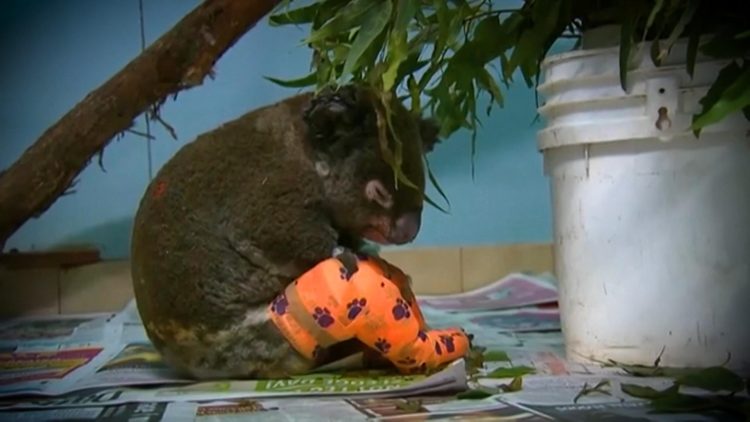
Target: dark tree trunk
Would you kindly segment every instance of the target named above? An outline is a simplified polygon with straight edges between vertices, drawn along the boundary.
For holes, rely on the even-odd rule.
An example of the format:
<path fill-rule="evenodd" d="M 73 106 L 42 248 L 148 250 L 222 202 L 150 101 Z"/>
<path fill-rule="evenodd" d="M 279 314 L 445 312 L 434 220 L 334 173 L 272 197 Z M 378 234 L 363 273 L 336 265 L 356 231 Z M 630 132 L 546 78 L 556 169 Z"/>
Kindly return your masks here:
<path fill-rule="evenodd" d="M 86 166 L 95 154 L 102 150 L 114 136 L 130 127 L 135 119 L 152 105 L 160 103 L 170 95 L 200 84 L 219 58 L 245 33 L 274 8 L 280 0 L 205 0 L 159 39 L 105 83 L 88 95 L 49 129 L 10 167 L 0 174 L 0 252 L 9 237 L 30 218 L 42 214 L 70 187 L 74 179 Z"/>

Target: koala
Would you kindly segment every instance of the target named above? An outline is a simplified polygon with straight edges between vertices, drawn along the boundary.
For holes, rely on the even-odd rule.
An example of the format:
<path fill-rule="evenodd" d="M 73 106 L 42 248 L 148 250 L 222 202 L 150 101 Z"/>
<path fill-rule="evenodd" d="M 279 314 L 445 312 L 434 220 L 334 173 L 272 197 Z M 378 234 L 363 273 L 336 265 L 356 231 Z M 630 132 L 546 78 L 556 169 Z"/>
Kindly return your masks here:
<path fill-rule="evenodd" d="M 420 230 L 425 184 L 423 157 L 438 141 L 438 128 L 433 122 L 410 113 L 399 101 L 393 99 L 394 125 L 399 128 L 403 149 L 402 171 L 416 188 L 395 181 L 393 170 L 382 155 L 375 105 L 378 100 L 370 88 L 352 84 L 316 93 L 307 92 L 258 108 L 203 134 L 180 149 L 156 174 L 141 200 L 135 217 L 131 246 L 131 265 L 136 304 L 149 338 L 167 363 L 184 375 L 198 379 L 237 378 L 275 378 L 304 373 L 325 362 L 305 360 L 286 341 L 266 315 L 267 306 L 286 286 L 318 263 L 343 250 L 344 257 L 359 250 L 365 239 L 382 245 L 411 243 Z"/>

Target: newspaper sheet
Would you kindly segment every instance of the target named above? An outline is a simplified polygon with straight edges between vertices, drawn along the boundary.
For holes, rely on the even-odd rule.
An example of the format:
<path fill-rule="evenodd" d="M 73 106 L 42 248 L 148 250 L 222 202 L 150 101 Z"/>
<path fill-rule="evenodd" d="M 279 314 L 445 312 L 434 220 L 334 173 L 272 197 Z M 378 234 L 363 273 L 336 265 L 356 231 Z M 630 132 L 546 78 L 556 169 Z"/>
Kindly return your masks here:
<path fill-rule="evenodd" d="M 34 397 L 0 404 L 0 409 L 16 408 L 18 409 L 74 407 L 96 405 L 112 405 L 141 402 L 176 402 L 277 397 L 364 396 L 391 396 L 406 397 L 412 395 L 440 392 L 458 392 L 466 389 L 466 380 L 465 361 L 457 360 L 440 372 L 430 375 L 375 375 L 359 374 L 355 375 L 339 374 L 317 374 L 294 377 L 290 379 L 243 381 L 228 381 L 204 382 L 183 386 L 165 387 L 145 389 L 123 388 L 76 392 L 56 397 Z"/>
<path fill-rule="evenodd" d="M 462 360 L 429 377 L 419 376 L 381 375 L 375 371 L 360 374 L 340 372 L 334 374 L 318 373 L 289 380 L 255 381 L 231 381 L 216 383 L 196 383 L 179 377 L 165 364 L 148 339 L 134 303 L 130 302 L 120 313 L 65 317 L 53 317 L 7 321 L 0 326 L 0 397 L 27 395 L 56 397 L 48 402 L 41 399 L 33 403 L 61 405 L 78 401 L 117 404 L 141 401 L 160 401 L 258 397 L 276 397 L 293 395 L 382 394 L 391 392 L 402 394 L 447 390 L 460 390 L 466 387 L 465 364 Z M 82 395 L 61 395 L 83 390 Z M 148 389 L 126 388 L 152 386 Z"/>
<path fill-rule="evenodd" d="M 516 308 L 534 305 L 555 303 L 558 298 L 557 288 L 553 282 L 546 278 L 520 273 L 513 273 L 491 284 L 471 291 L 452 295 L 424 295 L 417 298 L 420 306 L 453 312 L 470 312 Z"/>
<path fill-rule="evenodd" d="M 640 421 L 712 421 L 721 420 L 706 415 L 681 413 L 663 414 L 654 414 L 647 401 L 629 396 L 620 389 L 620 384 L 627 383 L 648 386 L 657 389 L 666 389 L 673 381 L 666 378 L 654 378 L 632 377 L 612 372 L 594 375 L 558 376 L 524 376 L 524 385 L 521 391 L 493 396 L 496 400 L 514 405 L 523 409 L 561 421 L 635 420 Z M 592 387 L 605 380 L 608 384 L 600 389 L 605 392 L 595 392 L 580 396 L 584 386 Z M 482 380 L 482 385 L 490 385 L 498 381 Z M 701 394 L 700 390 L 690 390 L 691 394 Z"/>
<path fill-rule="evenodd" d="M 113 405 L 103 405 L 73 408 L 15 411 L 3 412 L 4 421 L 43 421 L 47 420 L 64 421 L 78 421 L 92 419 L 107 421 L 194 421 L 198 422 L 211 421 L 223 422 L 244 421 L 361 421 L 476 420 L 484 419 L 533 422 L 550 420 L 532 411 L 494 398 L 479 400 L 459 400 L 443 396 L 418 396 L 413 398 L 379 398 L 313 399 L 258 399 L 213 401 L 200 403 L 188 402 L 165 403 L 161 402 L 148 402 Z"/>

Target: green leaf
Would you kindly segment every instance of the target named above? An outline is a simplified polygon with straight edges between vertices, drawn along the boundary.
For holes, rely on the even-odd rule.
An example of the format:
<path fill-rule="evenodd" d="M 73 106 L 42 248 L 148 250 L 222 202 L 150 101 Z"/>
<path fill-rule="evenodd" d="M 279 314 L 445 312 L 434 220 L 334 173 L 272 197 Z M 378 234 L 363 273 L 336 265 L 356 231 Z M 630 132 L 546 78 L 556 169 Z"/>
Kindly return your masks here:
<path fill-rule="evenodd" d="M 310 5 L 276 14 L 269 16 L 269 26 L 279 26 L 289 24 L 301 24 L 312 23 L 320 7 L 320 3 L 314 3 Z"/>
<path fill-rule="evenodd" d="M 644 41 L 649 30 L 652 26 L 656 17 L 661 10 L 664 4 L 664 0 L 656 0 L 655 4 L 651 11 L 647 20 L 645 28 L 644 27 L 642 42 Z"/>
<path fill-rule="evenodd" d="M 298 78 L 294 79 L 284 80 L 267 76 L 264 76 L 264 78 L 276 84 L 284 87 L 295 88 L 299 88 L 314 85 L 317 80 L 316 71 L 305 76 Z"/>
<path fill-rule="evenodd" d="M 734 32 L 731 28 L 727 29 L 721 29 L 715 33 L 704 44 L 700 46 L 699 50 L 704 54 L 711 57 L 721 59 L 734 59 L 747 56 L 750 51 L 750 38 L 743 37 L 739 38 L 733 36 Z"/>
<path fill-rule="evenodd" d="M 689 35 L 686 56 L 686 60 L 687 72 L 691 78 L 693 78 L 695 65 L 697 57 L 698 50 L 701 34 L 700 27 L 697 22 L 694 22 Z"/>
<path fill-rule="evenodd" d="M 413 75 L 409 75 L 407 82 L 407 86 L 409 91 L 411 102 L 411 108 L 412 112 L 416 115 L 421 115 L 421 92 L 419 91 L 417 83 Z"/>
<path fill-rule="evenodd" d="M 510 384 L 502 384 L 499 388 L 504 392 L 514 392 L 521 391 L 523 386 L 523 381 L 521 376 L 518 376 L 513 378 Z"/>
<path fill-rule="evenodd" d="M 532 7 L 530 20 L 518 23 L 511 20 L 512 16 L 505 21 L 508 22 L 506 29 L 512 31 L 506 34 L 514 34 L 513 29 L 521 31 L 508 63 L 508 69 L 504 71 L 506 79 L 510 79 L 512 73 L 516 68 L 520 68 L 527 86 L 533 86 L 533 79 L 538 70 L 539 63 L 552 43 L 560 35 L 566 24 L 559 25 L 562 2 L 558 0 L 538 0 L 527 4 Z"/>
<path fill-rule="evenodd" d="M 422 410 L 422 399 L 406 399 L 405 401 L 396 403 L 396 408 L 404 411 L 410 413 L 415 413 Z"/>
<path fill-rule="evenodd" d="M 697 372 L 685 375 L 677 379 L 677 383 L 686 386 L 699 388 L 713 392 L 720 391 L 728 391 L 733 393 L 741 391 L 745 386 L 742 378 L 725 367 L 716 366 L 703 369 Z"/>
<path fill-rule="evenodd" d="M 407 41 L 408 24 L 414 16 L 418 7 L 417 0 L 398 0 L 398 4 L 394 24 L 389 37 L 387 63 L 386 69 L 382 76 L 383 80 L 383 90 L 390 90 L 394 85 L 401 81 L 397 79 L 400 64 L 407 58 L 409 48 Z"/>
<path fill-rule="evenodd" d="M 348 75 L 354 70 L 359 60 L 363 54 L 383 31 L 388 23 L 391 15 L 392 7 L 391 1 L 385 1 L 381 3 L 380 7 L 370 8 L 363 18 L 364 22 L 361 27 L 354 40 L 344 65 L 343 75 Z"/>
<path fill-rule="evenodd" d="M 430 167 L 429 162 L 425 156 L 425 163 L 428 174 L 429 179 L 438 192 L 442 197 L 448 205 L 449 208 L 450 206 L 450 202 L 437 181 L 437 180 L 432 172 Z"/>
<path fill-rule="evenodd" d="M 609 360 L 610 364 L 620 368 L 630 375 L 638 377 L 677 377 L 696 372 L 698 368 L 682 368 L 660 367 L 657 365 L 652 366 L 623 364 L 612 360 Z"/>
<path fill-rule="evenodd" d="M 484 353 L 484 361 L 489 362 L 510 362 L 511 360 L 509 356 L 506 352 L 497 350 L 493 350 Z"/>
<path fill-rule="evenodd" d="M 344 33 L 364 23 L 362 18 L 372 10 L 382 6 L 384 4 L 379 0 L 352 0 L 343 7 L 329 20 L 318 29 L 313 31 L 304 42 L 307 43 L 315 43 L 337 34 Z"/>
<path fill-rule="evenodd" d="M 480 67 L 476 75 L 476 79 L 480 86 L 491 94 L 491 100 L 497 103 L 501 108 L 503 105 L 503 97 L 499 87 L 494 79 L 484 67 Z M 489 116 L 490 107 L 488 107 L 487 113 Z"/>
<path fill-rule="evenodd" d="M 519 366 L 517 367 L 503 367 L 497 368 L 491 372 L 486 375 L 487 378 L 508 378 L 526 375 L 527 374 L 535 373 L 535 369 L 530 367 L 524 366 Z"/>
<path fill-rule="evenodd" d="M 471 389 L 457 394 L 456 397 L 458 399 L 470 399 L 474 400 L 487 398 L 493 395 L 493 391 L 486 388 L 478 388 L 476 389 Z"/>
<path fill-rule="evenodd" d="M 677 394 L 679 390 L 679 384 L 675 384 L 663 390 L 657 390 L 651 387 L 627 383 L 623 383 L 621 386 L 621 390 L 627 394 L 636 398 L 653 399 Z"/>
<path fill-rule="evenodd" d="M 684 413 L 697 412 L 711 409 L 715 407 L 710 398 L 703 397 L 692 395 L 688 395 L 679 393 L 675 393 L 651 400 L 651 406 L 656 413 Z"/>
<path fill-rule="evenodd" d="M 681 36 L 687 24 L 695 13 L 700 3 L 700 0 L 687 0 L 687 5 L 684 10 L 665 43 L 664 47 L 661 50 L 659 57 L 660 61 L 664 59 L 671 49 L 678 37 Z"/>
<path fill-rule="evenodd" d="M 619 75 L 621 87 L 627 93 L 627 75 L 630 64 L 631 52 L 636 22 L 638 18 L 638 9 L 628 2 L 622 2 L 623 21 L 621 26 L 619 58 Z"/>
<path fill-rule="evenodd" d="M 721 120 L 731 113 L 739 111 L 750 104 L 750 65 L 746 65 L 742 70 L 736 63 L 732 62 L 723 68 L 705 96 L 699 102 L 703 106 L 701 112 L 694 116 L 691 127 L 697 136 L 702 128 Z"/>

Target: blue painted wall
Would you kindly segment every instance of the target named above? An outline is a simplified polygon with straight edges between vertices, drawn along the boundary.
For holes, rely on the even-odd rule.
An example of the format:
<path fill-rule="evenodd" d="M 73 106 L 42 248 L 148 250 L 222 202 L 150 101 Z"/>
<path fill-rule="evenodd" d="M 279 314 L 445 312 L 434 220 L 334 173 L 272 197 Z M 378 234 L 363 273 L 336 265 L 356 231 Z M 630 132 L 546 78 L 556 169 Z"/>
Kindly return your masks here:
<path fill-rule="evenodd" d="M 87 94 L 109 78 L 140 52 L 138 0 L 5 0 L 0 21 L 0 50 L 4 54 L 0 91 L 0 169 L 9 166 L 38 137 Z M 440 144 L 429 161 L 452 205 L 448 215 L 429 207 L 424 215 L 423 229 L 413 246 L 485 244 L 547 241 L 552 239 L 548 187 L 542 169 L 542 158 L 536 149 L 535 131 L 542 126 L 532 123 L 535 114 L 534 93 L 520 81 L 506 94 L 506 108 L 495 109 L 478 135 L 475 180 L 471 178 L 470 134 L 461 132 Z M 176 101 L 169 100 L 162 109 L 162 117 L 177 130 L 178 140 L 172 140 L 163 128 L 152 122 L 151 167 L 153 173 L 182 146 L 199 134 L 254 108 L 295 93 L 262 79 L 263 74 L 290 78 L 307 72 L 310 53 L 298 44 L 306 32 L 297 28 L 270 28 L 263 21 L 248 33 L 218 61 L 215 80 L 207 79 L 204 85 L 179 94 Z M 29 221 L 9 241 L 6 247 L 24 250 L 49 248 L 65 244 L 95 244 L 108 259 L 128 257 L 132 218 L 149 178 L 148 144 L 144 138 L 129 134 L 110 144 L 103 155 L 104 172 L 94 160 L 81 175 L 75 194 L 62 197 L 40 218 Z M 144 0 L 146 45 L 162 35 L 199 2 L 195 0 Z M 139 118 L 134 129 L 145 131 L 144 118 Z M 438 194 L 432 189 L 429 195 L 439 200 Z"/>

